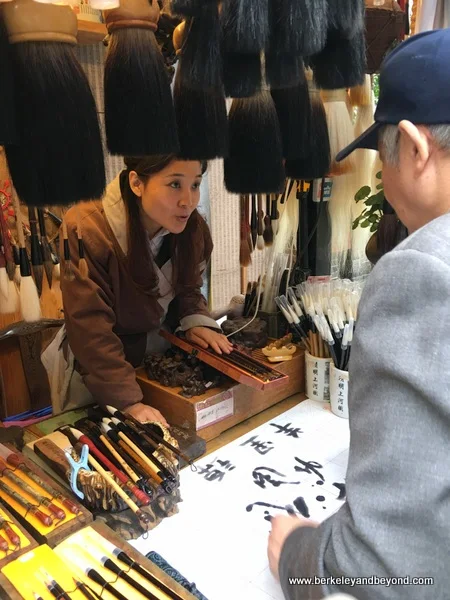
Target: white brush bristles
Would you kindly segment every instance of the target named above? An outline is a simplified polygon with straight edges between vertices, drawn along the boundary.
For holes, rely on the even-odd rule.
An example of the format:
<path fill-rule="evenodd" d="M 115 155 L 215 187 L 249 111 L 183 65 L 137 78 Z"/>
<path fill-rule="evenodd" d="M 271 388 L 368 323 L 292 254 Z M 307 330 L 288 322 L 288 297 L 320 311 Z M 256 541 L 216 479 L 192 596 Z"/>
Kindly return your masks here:
<path fill-rule="evenodd" d="M 355 167 L 355 162 L 353 153 L 347 158 L 337 163 L 335 159 L 337 153 L 355 140 L 354 129 L 349 111 L 348 102 L 348 95 L 345 89 L 338 90 L 322 90 L 321 94 L 324 104 L 327 120 L 330 144 L 331 161 L 330 176 L 337 176 L 354 171 Z"/>
<path fill-rule="evenodd" d="M 14 280 L 17 286 L 20 286 L 21 278 L 20 265 L 16 265 L 15 269 Z"/>
<path fill-rule="evenodd" d="M 8 279 L 8 297 L 5 299 L 2 293 L 0 305 L 0 313 L 5 314 L 9 314 L 14 313 L 19 311 L 20 307 L 19 296 L 15 282 Z"/>
<path fill-rule="evenodd" d="M 53 272 L 53 277 L 58 280 L 60 280 L 60 263 L 58 263 L 54 265 Z"/>
<path fill-rule="evenodd" d="M 8 300 L 9 291 L 9 287 L 8 282 L 9 280 L 7 272 L 5 267 L 1 268 L 0 269 L 0 299 L 1 303 L 2 303 Z M 0 306 L 0 310 L 1 312 L 1 308 Z"/>
<path fill-rule="evenodd" d="M 41 310 L 39 298 L 36 286 L 32 277 L 31 276 L 21 277 L 20 296 L 20 307 L 23 319 L 28 322 L 38 321 L 41 317 Z"/>

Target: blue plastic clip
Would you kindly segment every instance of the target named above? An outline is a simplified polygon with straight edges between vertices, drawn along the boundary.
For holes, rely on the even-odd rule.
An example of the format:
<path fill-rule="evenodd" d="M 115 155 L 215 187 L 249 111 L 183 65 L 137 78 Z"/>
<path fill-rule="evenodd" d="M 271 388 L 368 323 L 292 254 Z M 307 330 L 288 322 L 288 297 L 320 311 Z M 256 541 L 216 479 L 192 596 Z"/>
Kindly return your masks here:
<path fill-rule="evenodd" d="M 74 460 L 71 455 L 69 450 L 65 450 L 65 454 L 71 467 L 70 483 L 71 487 L 74 492 L 80 499 L 84 499 L 84 494 L 78 487 L 77 481 L 79 472 L 82 469 L 88 471 L 92 471 L 88 465 L 89 448 L 87 444 L 83 444 L 80 459 L 79 461 Z"/>

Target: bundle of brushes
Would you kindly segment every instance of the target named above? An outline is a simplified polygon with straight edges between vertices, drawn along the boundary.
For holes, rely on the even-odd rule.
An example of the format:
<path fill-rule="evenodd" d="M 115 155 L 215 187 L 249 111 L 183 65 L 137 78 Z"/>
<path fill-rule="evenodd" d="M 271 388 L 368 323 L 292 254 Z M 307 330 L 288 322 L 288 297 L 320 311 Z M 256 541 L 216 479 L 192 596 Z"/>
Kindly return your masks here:
<path fill-rule="evenodd" d="M 309 353 L 313 356 L 320 358 L 331 358 L 336 368 L 342 370 L 348 370 L 349 361 L 354 329 L 357 319 L 358 306 L 362 290 L 360 284 L 345 280 L 336 279 L 329 282 L 305 282 L 293 288 L 289 288 L 286 295 L 277 296 L 276 302 L 290 326 L 292 332 L 301 339 Z"/>

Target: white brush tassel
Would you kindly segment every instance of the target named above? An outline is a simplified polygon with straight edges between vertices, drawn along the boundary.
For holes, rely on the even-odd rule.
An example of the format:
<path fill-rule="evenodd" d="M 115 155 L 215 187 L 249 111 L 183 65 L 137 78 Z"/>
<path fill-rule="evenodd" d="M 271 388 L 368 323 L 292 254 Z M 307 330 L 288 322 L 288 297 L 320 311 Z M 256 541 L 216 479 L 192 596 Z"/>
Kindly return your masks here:
<path fill-rule="evenodd" d="M 39 298 L 36 286 L 32 277 L 33 276 L 26 276 L 21 278 L 20 295 L 20 307 L 23 319 L 28 322 L 38 321 L 41 317 L 41 310 Z"/>
<path fill-rule="evenodd" d="M 338 163 L 335 159 L 337 153 L 355 140 L 354 129 L 349 111 L 348 102 L 348 95 L 345 89 L 337 90 L 322 90 L 321 94 L 324 104 L 327 120 L 329 134 L 331 158 L 331 168 L 330 175 L 335 176 L 340 175 L 354 171 L 355 167 L 354 153 L 350 154 L 349 157 Z"/>
<path fill-rule="evenodd" d="M 58 263 L 54 265 L 53 272 L 53 276 L 56 280 L 60 280 L 60 263 Z"/>
<path fill-rule="evenodd" d="M 6 299 L 2 297 L 2 300 L 0 304 L 0 313 L 5 314 L 9 314 L 13 313 L 18 312 L 20 308 L 19 295 L 17 289 L 16 284 L 8 278 L 8 298 Z"/>
<path fill-rule="evenodd" d="M 20 265 L 16 265 L 15 269 L 14 280 L 14 281 L 18 287 L 20 287 L 21 277 L 20 269 Z"/>
<path fill-rule="evenodd" d="M 257 249 L 260 250 L 264 250 L 265 246 L 265 244 L 263 236 L 258 236 L 257 239 Z"/>
<path fill-rule="evenodd" d="M 0 268 L 0 286 L 1 302 L 2 304 L 8 300 L 9 291 L 9 287 L 8 283 L 9 279 L 7 274 L 6 267 L 2 267 L 4 268 Z M 0 311 L 2 311 L 3 312 L 1 308 L 0 307 Z"/>

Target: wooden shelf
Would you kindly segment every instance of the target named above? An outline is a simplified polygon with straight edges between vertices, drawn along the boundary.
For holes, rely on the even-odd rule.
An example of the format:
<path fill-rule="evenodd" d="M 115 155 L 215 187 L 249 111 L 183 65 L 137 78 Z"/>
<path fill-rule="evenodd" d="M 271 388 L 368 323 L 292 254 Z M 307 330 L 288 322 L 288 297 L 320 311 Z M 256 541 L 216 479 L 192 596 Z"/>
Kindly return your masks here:
<path fill-rule="evenodd" d="M 105 24 L 84 20 L 78 19 L 78 41 L 79 45 L 95 44 L 96 43 L 102 42 L 104 38 L 107 34 L 107 30 Z"/>

